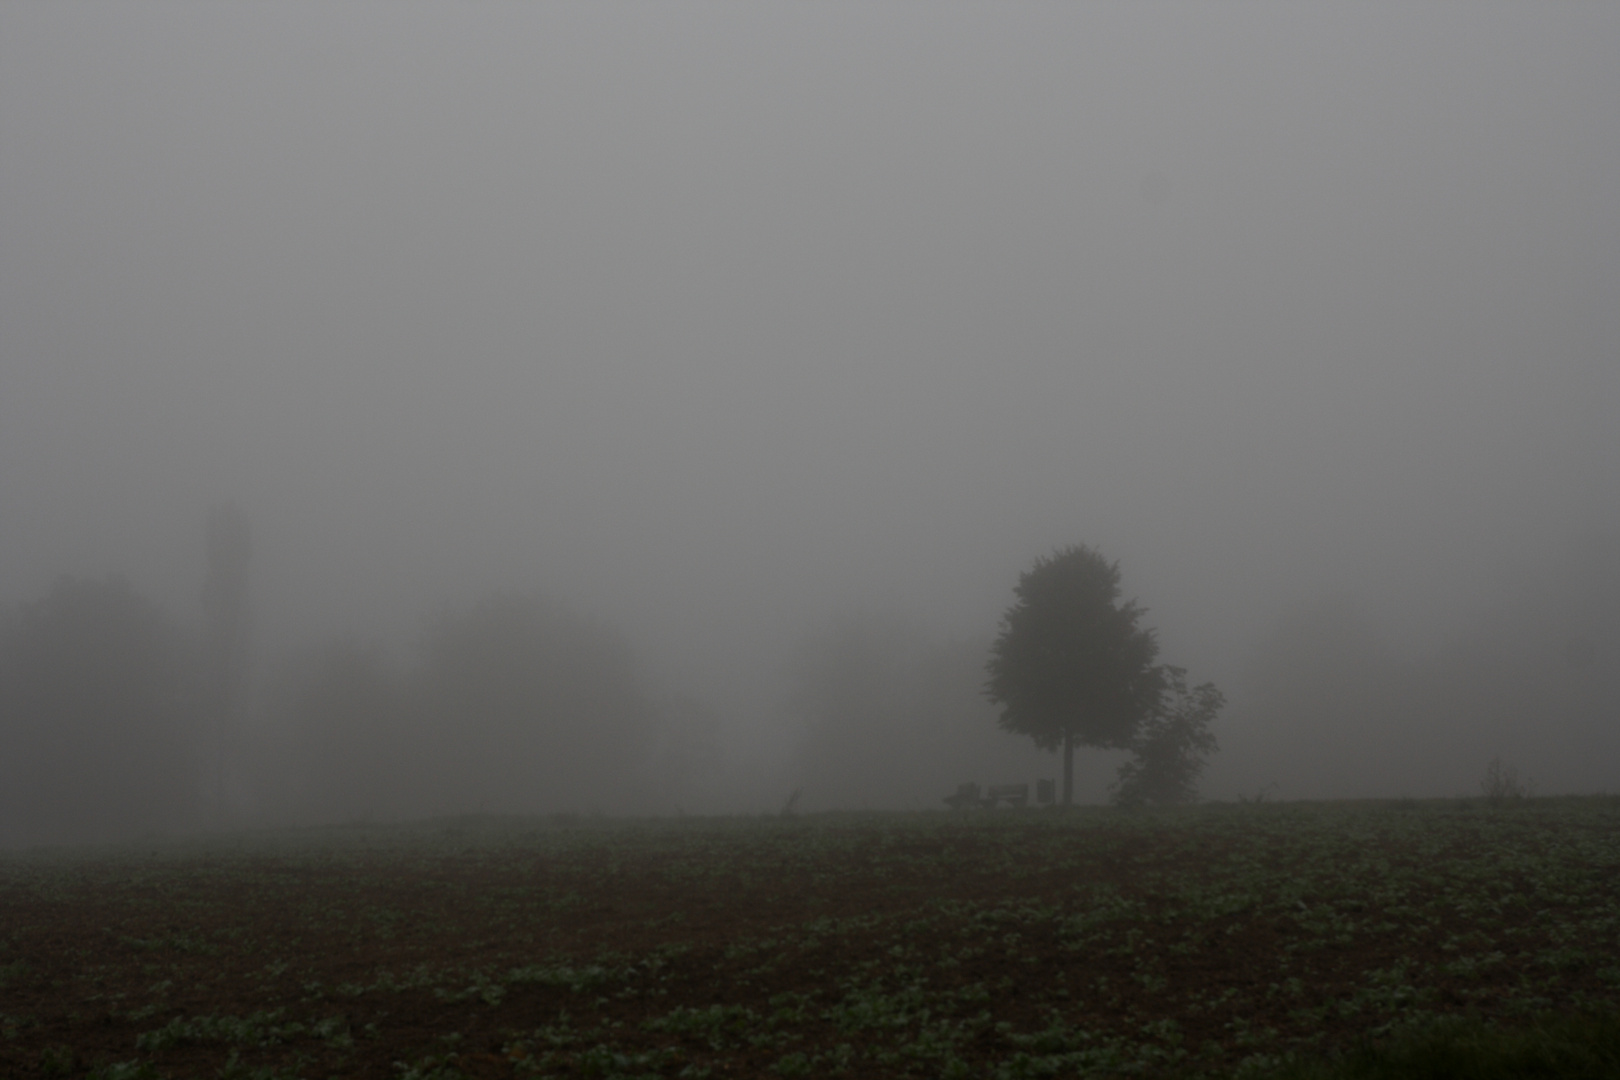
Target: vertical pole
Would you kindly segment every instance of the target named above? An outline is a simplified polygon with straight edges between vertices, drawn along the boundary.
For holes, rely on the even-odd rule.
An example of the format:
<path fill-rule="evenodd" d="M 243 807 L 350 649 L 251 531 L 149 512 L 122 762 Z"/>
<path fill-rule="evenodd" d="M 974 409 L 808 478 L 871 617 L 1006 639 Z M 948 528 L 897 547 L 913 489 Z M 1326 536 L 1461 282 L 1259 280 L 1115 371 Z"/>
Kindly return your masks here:
<path fill-rule="evenodd" d="M 1073 732 L 1065 732 L 1064 739 L 1064 767 L 1063 806 L 1072 806 L 1073 780 Z"/>

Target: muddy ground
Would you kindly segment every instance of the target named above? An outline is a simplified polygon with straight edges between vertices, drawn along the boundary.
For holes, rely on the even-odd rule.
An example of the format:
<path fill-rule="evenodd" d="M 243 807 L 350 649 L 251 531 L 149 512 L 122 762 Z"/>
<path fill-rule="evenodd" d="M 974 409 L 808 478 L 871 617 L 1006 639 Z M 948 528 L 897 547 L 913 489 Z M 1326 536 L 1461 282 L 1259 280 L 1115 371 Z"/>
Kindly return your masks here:
<path fill-rule="evenodd" d="M 0 858 L 0 1076 L 427 1079 L 562 1076 L 1024 1076 L 1108 1073 L 1218 1074 L 1295 1054 L 1323 1055 L 1443 1012 L 1492 1016 L 1508 1024 L 1547 1010 L 1612 1006 L 1620 986 L 1620 799 L 1201 807 L 1160 813 L 1018 811 L 662 821 L 480 819 L 253 834 L 102 849 L 17 853 Z"/>

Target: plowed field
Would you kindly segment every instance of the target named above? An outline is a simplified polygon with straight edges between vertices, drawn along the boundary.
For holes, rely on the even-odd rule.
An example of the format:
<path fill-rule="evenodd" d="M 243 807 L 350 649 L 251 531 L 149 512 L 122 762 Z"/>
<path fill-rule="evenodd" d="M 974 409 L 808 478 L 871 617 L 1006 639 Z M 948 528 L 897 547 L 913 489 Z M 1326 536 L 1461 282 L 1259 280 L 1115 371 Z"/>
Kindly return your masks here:
<path fill-rule="evenodd" d="M 1620 799 L 1213 805 L 1172 812 L 1028 811 L 623 822 L 582 819 L 471 819 L 396 827 L 364 826 L 0 857 L 0 1075 L 193 1078 L 712 1077 L 987 1077 L 1223 1073 L 1295 1054 L 1318 1055 L 1440 1012 L 1499 1018 L 1620 1002 Z"/>

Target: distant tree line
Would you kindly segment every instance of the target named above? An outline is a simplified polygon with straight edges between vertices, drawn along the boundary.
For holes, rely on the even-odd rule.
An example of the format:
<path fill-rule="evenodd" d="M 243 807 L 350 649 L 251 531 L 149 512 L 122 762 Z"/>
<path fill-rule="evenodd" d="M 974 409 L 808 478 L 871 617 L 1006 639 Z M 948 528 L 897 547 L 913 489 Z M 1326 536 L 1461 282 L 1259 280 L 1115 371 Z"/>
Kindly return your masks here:
<path fill-rule="evenodd" d="M 406 664 L 393 664 L 381 651 L 350 640 L 313 650 L 287 663 L 271 682 L 261 768 L 280 812 L 320 820 L 482 811 L 508 812 L 661 810 L 680 798 L 682 786 L 719 760 L 713 721 L 691 702 L 660 703 L 648 692 L 627 643 L 612 629 L 539 595 L 501 594 L 433 620 Z"/>
<path fill-rule="evenodd" d="M 247 526 L 241 514 L 226 506 L 210 514 L 202 620 L 191 632 L 121 578 L 59 578 L 41 599 L 0 611 L 0 843 L 69 841 L 118 837 L 252 817 L 316 822 L 470 812 L 665 811 L 710 787 L 720 766 L 717 718 L 691 699 L 660 700 L 646 685 L 629 646 L 615 630 L 541 595 L 504 592 L 435 618 L 403 661 L 355 640 L 305 650 L 277 665 L 251 695 L 247 659 Z"/>
<path fill-rule="evenodd" d="M 305 651 L 278 666 L 240 736 L 234 770 L 261 815 L 280 820 L 331 821 L 444 813 L 666 810 L 719 768 L 716 719 L 693 701 L 659 702 L 646 689 L 629 648 L 616 632 L 541 596 L 505 593 L 433 620 L 406 663 L 393 662 L 381 650 L 348 640 Z M 88 840 L 187 827 L 211 818 L 217 787 L 218 659 L 123 579 L 60 579 L 44 597 L 10 614 L 0 635 L 0 842 Z"/>
<path fill-rule="evenodd" d="M 559 811 L 659 812 L 702 807 L 726 780 L 718 719 L 696 700 L 663 700 L 647 685 L 629 645 L 614 629 L 540 594 L 502 593 L 436 616 L 401 656 L 360 640 L 338 640 L 286 656 L 250 689 L 245 665 L 247 529 L 238 515 L 217 512 L 210 517 L 209 568 L 200 625 L 190 632 L 122 579 L 65 579 L 0 623 L 0 842 L 94 838 L 220 821 L 228 775 L 239 814 L 266 820 L 321 822 L 475 812 L 524 813 Z M 862 616 L 838 619 L 801 642 L 787 706 L 797 734 L 780 790 L 804 789 L 806 808 L 933 808 L 962 781 L 1019 782 L 1049 774 L 1050 758 L 1001 730 L 983 678 L 994 651 L 989 638 L 939 641 L 903 619 Z M 1190 796 L 1197 769 L 1186 763 L 1209 748 L 1210 697 L 1200 689 L 1190 699 L 1203 707 L 1164 710 L 1153 723 L 1119 725 L 1111 745 L 1142 750 L 1137 771 L 1122 775 L 1121 801 L 1174 801 Z M 1155 679 L 1178 678 L 1174 669 L 1155 670 Z"/>
<path fill-rule="evenodd" d="M 75 839 L 174 827 L 192 821 L 198 812 L 202 765 L 202 701 L 196 645 L 171 619 L 119 577 L 80 579 L 63 577 L 43 597 L 11 614 L 0 642 L 0 841 Z"/>
<path fill-rule="evenodd" d="M 36 600 L 0 610 L 0 844 L 88 839 L 176 829 L 218 819 L 227 773 L 250 814 L 268 820 L 334 821 L 472 812 L 660 812 L 702 808 L 727 777 L 717 717 L 693 699 L 664 700 L 648 686 L 630 646 L 614 629 L 542 594 L 500 593 L 435 617 L 403 655 L 352 639 L 299 651 L 250 684 L 246 661 L 246 528 L 238 515 L 213 515 L 202 620 L 190 630 L 119 577 L 59 579 Z M 1012 783 L 1049 775 L 1052 751 L 1088 744 L 1125 754 L 1111 792 L 1120 804 L 1188 802 L 1215 744 L 1210 726 L 1225 700 L 1212 684 L 1189 687 L 1182 670 L 1157 663 L 1157 645 L 1134 604 L 1120 602 L 1117 568 L 1085 547 L 1060 551 L 1025 575 L 1000 637 L 939 641 L 903 619 L 864 616 L 836 619 L 800 643 L 786 706 L 795 732 L 779 791 L 802 789 L 804 809 L 933 807 L 960 782 Z M 1232 773 L 1241 789 L 1327 796 L 1473 792 L 1488 761 L 1522 764 L 1545 791 L 1607 788 L 1620 745 L 1620 540 L 1602 535 L 1431 655 L 1401 658 L 1346 604 L 1307 609 L 1263 643 L 1243 684 L 1239 722 L 1221 736 L 1243 765 Z M 1547 776 L 1534 755 L 1564 763 L 1565 776 Z"/>

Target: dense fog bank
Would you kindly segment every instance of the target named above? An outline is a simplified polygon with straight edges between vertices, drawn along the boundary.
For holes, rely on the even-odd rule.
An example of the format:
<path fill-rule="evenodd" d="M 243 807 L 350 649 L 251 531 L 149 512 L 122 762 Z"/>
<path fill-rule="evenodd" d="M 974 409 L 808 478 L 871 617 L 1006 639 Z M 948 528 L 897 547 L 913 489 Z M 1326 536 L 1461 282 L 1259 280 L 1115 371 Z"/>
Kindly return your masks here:
<path fill-rule="evenodd" d="M 196 647 L 161 610 L 135 592 L 128 582 L 117 577 L 100 580 L 60 579 L 46 596 L 10 614 L 0 632 L 0 843 L 85 839 L 186 827 L 197 822 L 202 780 L 202 730 Z"/>
<path fill-rule="evenodd" d="M 1229 797 L 1267 792 L 1278 798 L 1324 798 L 1477 795 L 1490 760 L 1509 762 L 1533 788 L 1545 794 L 1620 791 L 1620 535 L 1604 532 L 1550 548 L 1536 568 L 1500 574 L 1498 593 L 1484 598 L 1444 637 L 1407 648 L 1396 647 L 1374 612 L 1341 595 L 1300 607 L 1262 640 L 1233 682 L 1235 701 L 1222 735 L 1226 750 L 1211 773 L 1209 791 Z"/>
<path fill-rule="evenodd" d="M 989 656 L 989 638 L 938 641 L 902 618 L 868 615 L 843 617 L 801 643 L 787 705 L 796 738 L 787 773 L 807 809 L 938 809 L 959 783 L 1029 783 L 1056 775 L 1055 755 L 1036 750 L 1030 741 L 999 730 L 996 711 L 985 696 L 985 666 Z"/>
<path fill-rule="evenodd" d="M 454 812 L 753 813 L 935 805 L 960 783 L 1021 783 L 1058 776 L 1062 764 L 998 728 L 982 690 L 984 652 L 1031 562 L 1078 543 L 1118 560 L 1124 599 L 1141 603 L 1167 663 L 1224 693 L 1206 798 L 1469 794 L 1496 759 L 1545 793 L 1616 788 L 1615 540 L 1620 523 L 1620 5 L 1026 4 L 719 3 L 190 5 L 153 0 L 135 5 L 0 4 L 0 605 L 0 841 Z M 1077 796 L 1106 801 L 1120 757 L 1081 749 Z"/>
<path fill-rule="evenodd" d="M 270 813 L 317 820 L 380 818 L 463 812 L 534 813 L 586 808 L 644 809 L 648 745 L 662 733 L 626 645 L 612 632 L 536 596 L 489 597 L 466 612 L 446 613 L 433 621 L 405 664 L 395 664 L 379 651 L 346 641 L 296 657 L 279 671 L 254 730 L 264 745 L 252 790 Z"/>
<path fill-rule="evenodd" d="M 990 637 L 946 638 L 901 615 L 849 614 L 806 629 L 784 664 L 776 715 L 755 720 L 781 730 L 774 752 L 736 737 L 746 729 L 697 697 L 666 694 L 619 630 L 540 593 L 504 592 L 432 615 L 405 650 L 343 638 L 263 659 L 235 706 L 210 695 L 209 620 L 189 630 L 122 578 L 62 578 L 41 597 L 7 609 L 0 631 L 0 841 L 8 844 L 93 839 L 250 823 L 391 820 L 468 812 L 654 814 L 778 811 L 796 791 L 795 810 L 938 808 L 959 783 L 1029 783 L 1058 774 L 1057 758 L 1000 729 L 984 688 Z M 1222 747 L 1203 785 L 1204 797 L 1281 799 L 1475 795 L 1490 760 L 1506 761 L 1540 794 L 1615 790 L 1620 777 L 1620 537 L 1601 533 L 1563 549 L 1541 569 L 1504 578 L 1503 589 L 1446 636 L 1418 650 L 1397 650 L 1372 614 L 1344 596 L 1302 606 L 1253 644 L 1244 667 L 1226 677 L 1233 703 L 1214 729 Z M 1105 801 L 1122 754 L 1086 750 L 1078 758 L 1079 801 Z"/>

